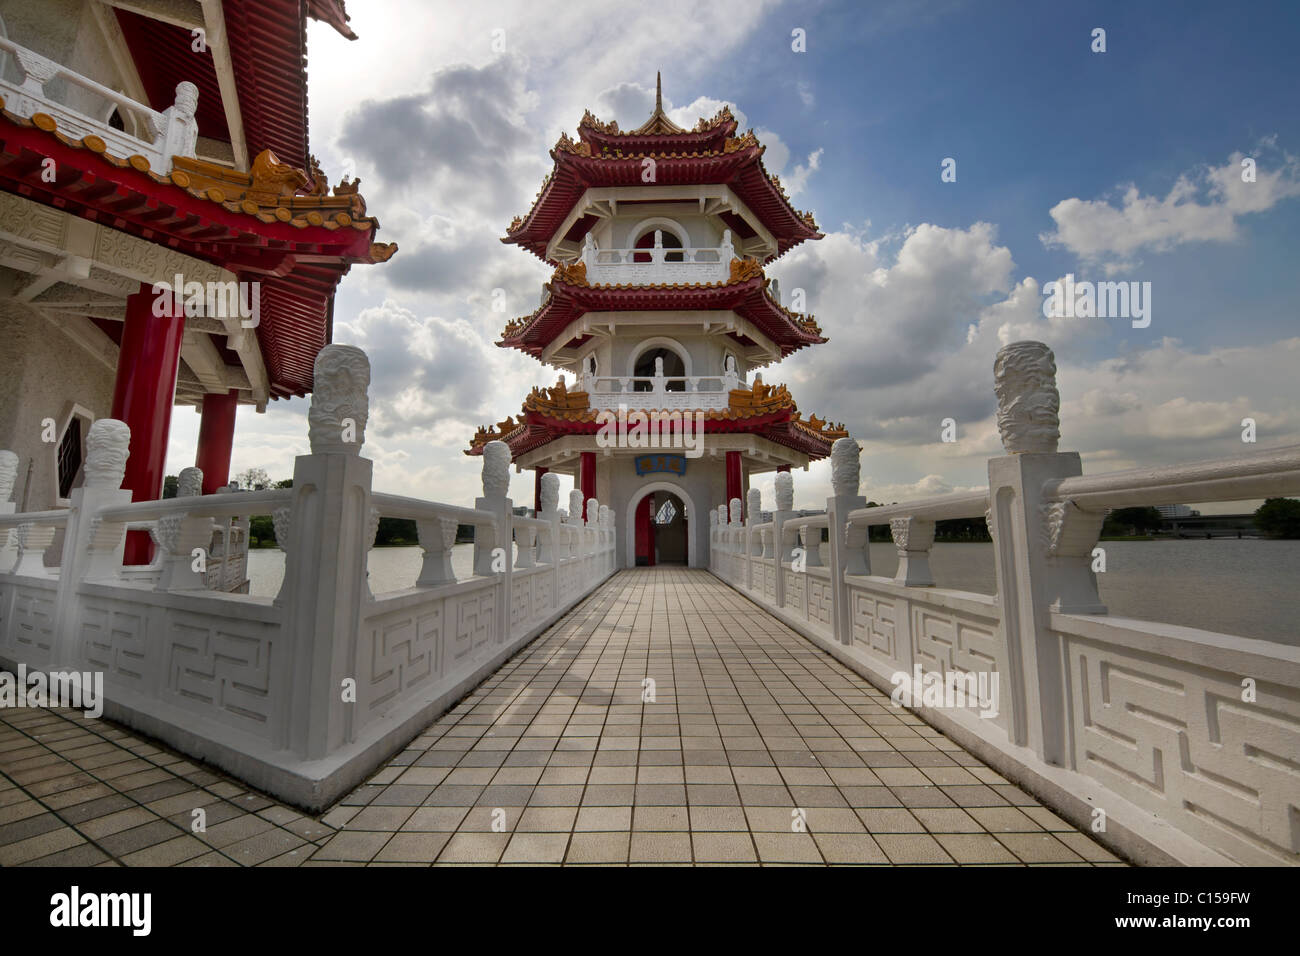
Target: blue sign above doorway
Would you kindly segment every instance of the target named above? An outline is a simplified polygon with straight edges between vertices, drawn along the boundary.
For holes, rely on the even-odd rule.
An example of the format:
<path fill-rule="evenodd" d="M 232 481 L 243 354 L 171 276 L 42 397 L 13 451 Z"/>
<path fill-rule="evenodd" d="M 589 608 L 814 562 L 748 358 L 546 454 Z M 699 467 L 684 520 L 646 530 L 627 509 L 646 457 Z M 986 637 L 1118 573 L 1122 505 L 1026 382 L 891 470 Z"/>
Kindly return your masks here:
<path fill-rule="evenodd" d="M 653 473 L 667 472 L 681 476 L 685 471 L 687 458 L 683 455 L 673 455 L 655 454 L 638 456 L 634 459 L 636 474 L 640 476 Z"/>

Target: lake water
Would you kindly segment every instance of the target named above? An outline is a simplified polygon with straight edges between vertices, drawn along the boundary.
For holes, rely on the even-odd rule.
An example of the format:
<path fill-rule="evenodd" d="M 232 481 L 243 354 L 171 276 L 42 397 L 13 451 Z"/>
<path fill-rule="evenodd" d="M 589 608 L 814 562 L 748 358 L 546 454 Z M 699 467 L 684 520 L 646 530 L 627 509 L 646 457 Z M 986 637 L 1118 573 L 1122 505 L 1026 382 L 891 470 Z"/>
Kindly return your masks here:
<path fill-rule="evenodd" d="M 1105 541 L 1107 571 L 1098 575 L 1101 598 L 1114 615 L 1187 626 L 1300 646 L 1300 541 L 1239 540 L 1235 539 L 1197 540 Z M 931 568 L 940 586 L 991 594 L 996 592 L 992 545 L 988 543 L 936 543 L 931 553 Z M 372 589 L 376 594 L 412 587 L 419 573 L 423 552 L 417 547 L 372 549 L 367 560 Z M 279 590 L 284 570 L 284 555 L 277 548 L 249 552 L 250 593 L 273 597 Z M 892 543 L 871 543 L 872 573 L 893 576 L 897 567 L 897 555 Z M 459 578 L 472 574 L 472 544 L 455 545 L 451 562 Z"/>

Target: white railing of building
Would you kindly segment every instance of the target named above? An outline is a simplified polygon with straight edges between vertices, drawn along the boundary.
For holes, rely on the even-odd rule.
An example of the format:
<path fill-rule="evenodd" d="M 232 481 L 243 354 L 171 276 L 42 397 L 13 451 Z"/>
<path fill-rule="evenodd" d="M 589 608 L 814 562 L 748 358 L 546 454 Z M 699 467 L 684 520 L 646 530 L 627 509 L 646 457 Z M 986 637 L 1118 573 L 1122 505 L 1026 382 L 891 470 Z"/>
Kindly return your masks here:
<path fill-rule="evenodd" d="M 586 278 L 589 284 L 615 285 L 619 284 L 644 285 L 684 284 L 725 282 L 730 276 L 731 263 L 736 255 L 730 230 L 725 230 L 722 244 L 717 247 L 664 247 L 662 239 L 662 230 L 656 230 L 653 246 L 648 248 L 602 249 L 597 247 L 590 233 L 584 238 L 582 260 L 586 268 Z"/>
<path fill-rule="evenodd" d="M 591 407 L 599 409 L 617 409 L 620 405 L 632 409 L 724 409 L 729 406 L 731 389 L 747 387 L 736 375 L 698 376 L 658 376 L 587 376 L 584 380 Z"/>
<path fill-rule="evenodd" d="M 104 673 L 106 715 L 137 727 L 297 805 L 319 809 L 345 793 L 496 667 L 598 586 L 615 569 L 615 532 L 610 510 L 592 499 L 562 520 L 558 506 L 558 475 L 543 476 L 541 513 L 535 518 L 516 516 L 508 495 L 510 452 L 500 441 L 488 444 L 483 458 L 483 495 L 469 508 L 371 491 L 372 462 L 361 455 L 367 406 L 368 361 L 360 349 L 330 345 L 317 356 L 310 420 L 311 453 L 296 458 L 292 488 L 134 502 L 122 488 L 130 432 L 121 421 L 99 420 L 88 433 L 84 486 L 74 490 L 67 510 L 17 514 L 11 502 L 0 509 L 0 665 Z M 200 559 L 213 543 L 214 522 L 245 521 L 250 515 L 271 515 L 278 545 L 286 552 L 283 583 L 274 599 L 211 591 Z M 375 595 L 368 588 L 366 562 L 382 516 L 415 520 L 424 558 L 414 587 Z M 148 569 L 122 566 L 126 531 L 144 527 L 153 533 L 160 555 Z M 474 526 L 474 573 L 457 577 L 449 558 L 459 525 Z M 17 456 L 0 451 L 0 501 L 8 502 L 16 479 Z M 64 537 L 60 564 L 46 568 L 45 555 L 61 529 Z"/>
<path fill-rule="evenodd" d="M 101 140 L 109 153 L 121 157 L 144 156 L 153 172 L 164 175 L 171 171 L 173 156 L 194 157 L 197 140 L 196 110 L 199 92 L 194 84 L 184 81 L 177 86 L 175 103 L 165 111 L 159 112 L 5 37 L 0 37 L 0 64 L 8 58 L 16 68 L 20 79 L 17 84 L 0 75 L 0 91 L 6 110 L 24 118 L 44 115 L 53 120 L 58 131 L 77 140 L 92 135 Z M 47 93 L 46 86 L 56 79 L 85 92 L 89 101 L 102 104 L 103 118 L 96 118 L 66 103 L 57 101 Z M 114 128 L 107 118 L 115 106 L 125 128 L 134 130 L 139 136 Z"/>
<path fill-rule="evenodd" d="M 1078 453 L 1060 453 L 1054 356 L 1041 343 L 1016 343 L 1001 350 L 994 368 L 1004 455 L 989 460 L 990 489 L 868 508 L 859 492 L 859 449 L 849 438 L 836 442 L 832 452 L 833 493 L 821 518 L 795 516 L 790 475 L 776 475 L 776 509 L 770 522 L 739 522 L 739 500 L 712 512 L 710 570 L 906 704 L 918 670 L 939 687 L 938 701 L 919 693 L 911 708 L 1072 820 L 1134 859 L 1155 862 L 1297 864 L 1300 852 L 1300 647 L 1109 615 L 1097 594 L 1096 550 L 1106 509 L 1155 503 L 1229 501 L 1300 494 L 1300 444 L 1225 459 L 1083 477 Z M 984 595 L 937 586 L 928 565 L 937 521 L 984 516 L 993 540 L 997 595 Z M 887 524 L 900 558 L 893 578 L 871 574 L 868 528 Z M 999 690 L 994 706 L 947 693 L 945 685 L 976 687 L 981 677 Z M 814 562 L 823 526 L 829 529 L 826 566 Z M 753 490 L 748 513 L 759 516 L 761 503 Z"/>

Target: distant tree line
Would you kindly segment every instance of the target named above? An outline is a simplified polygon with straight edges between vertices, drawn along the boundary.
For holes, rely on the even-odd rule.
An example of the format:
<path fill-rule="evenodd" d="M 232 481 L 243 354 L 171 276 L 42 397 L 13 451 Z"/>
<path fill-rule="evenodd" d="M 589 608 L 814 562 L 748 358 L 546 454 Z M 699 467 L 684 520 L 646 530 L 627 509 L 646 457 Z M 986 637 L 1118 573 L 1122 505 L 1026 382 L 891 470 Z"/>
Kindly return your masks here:
<path fill-rule="evenodd" d="M 1300 499 L 1290 498 L 1269 498 L 1255 511 L 1254 518 L 1257 529 L 1266 536 L 1272 538 L 1295 539 L 1300 538 Z"/>

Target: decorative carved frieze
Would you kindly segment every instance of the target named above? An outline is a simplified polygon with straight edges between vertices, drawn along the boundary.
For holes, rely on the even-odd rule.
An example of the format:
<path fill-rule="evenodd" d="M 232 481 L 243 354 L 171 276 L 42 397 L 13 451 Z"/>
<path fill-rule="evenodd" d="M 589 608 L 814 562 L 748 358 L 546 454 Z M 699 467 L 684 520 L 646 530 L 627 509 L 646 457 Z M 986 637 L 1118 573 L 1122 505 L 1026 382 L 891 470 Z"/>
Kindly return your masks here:
<path fill-rule="evenodd" d="M 340 453 L 358 455 L 364 441 L 368 410 L 367 390 L 370 380 L 370 362 L 362 350 L 352 346 L 333 344 L 324 347 L 317 355 L 313 369 L 313 390 L 308 416 L 310 445 L 313 454 Z"/>
<path fill-rule="evenodd" d="M 1004 346 L 997 354 L 994 370 L 994 388 L 998 403 L 997 422 L 1003 445 L 1008 454 L 1029 453 L 1056 453 L 1059 440 L 1059 395 L 1056 385 L 1056 367 L 1052 351 L 1044 343 L 1025 341 Z"/>
<path fill-rule="evenodd" d="M 860 485 L 860 450 L 855 440 L 846 437 L 838 439 L 832 444 L 831 455 L 832 485 L 835 496 L 858 496 Z"/>
<path fill-rule="evenodd" d="M 130 440 L 130 429 L 125 423 L 114 419 L 99 419 L 93 423 L 88 431 L 86 442 L 87 455 L 84 467 L 84 485 L 88 488 L 94 487 L 115 489 L 121 487 L 128 457 Z"/>

